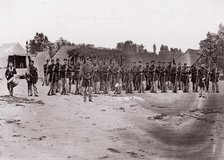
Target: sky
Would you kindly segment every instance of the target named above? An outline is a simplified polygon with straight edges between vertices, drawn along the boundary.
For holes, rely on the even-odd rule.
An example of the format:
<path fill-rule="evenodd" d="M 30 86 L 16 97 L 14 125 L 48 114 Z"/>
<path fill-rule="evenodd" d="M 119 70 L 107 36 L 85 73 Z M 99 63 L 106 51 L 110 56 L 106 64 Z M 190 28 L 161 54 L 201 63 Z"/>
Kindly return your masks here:
<path fill-rule="evenodd" d="M 47 35 L 50 41 L 54 42 L 61 37 L 73 43 L 82 43 L 93 44 L 98 47 L 116 48 L 117 42 L 123 42 L 127 40 L 131 40 L 135 43 L 139 44 L 143 44 L 148 51 L 153 51 L 153 44 L 157 45 L 157 51 L 162 43 L 171 47 L 181 48 L 184 52 L 187 48 L 198 49 L 200 40 L 205 39 L 207 31 L 217 32 L 219 24 L 224 22 L 224 0 L 0 0 L 0 45 L 4 43 L 11 43 L 18 42 L 25 47 L 25 41 L 33 38 L 36 32 L 41 32 Z"/>

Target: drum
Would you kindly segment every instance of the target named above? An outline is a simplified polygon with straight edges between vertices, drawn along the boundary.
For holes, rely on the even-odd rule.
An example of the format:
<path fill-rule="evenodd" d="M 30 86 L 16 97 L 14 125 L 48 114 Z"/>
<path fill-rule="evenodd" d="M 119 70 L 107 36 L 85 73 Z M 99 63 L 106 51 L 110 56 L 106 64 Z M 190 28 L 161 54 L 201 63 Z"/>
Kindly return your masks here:
<path fill-rule="evenodd" d="M 11 84 L 13 88 L 17 86 L 19 82 L 17 78 L 13 77 L 10 79 L 9 79 L 8 83 L 10 83 Z"/>

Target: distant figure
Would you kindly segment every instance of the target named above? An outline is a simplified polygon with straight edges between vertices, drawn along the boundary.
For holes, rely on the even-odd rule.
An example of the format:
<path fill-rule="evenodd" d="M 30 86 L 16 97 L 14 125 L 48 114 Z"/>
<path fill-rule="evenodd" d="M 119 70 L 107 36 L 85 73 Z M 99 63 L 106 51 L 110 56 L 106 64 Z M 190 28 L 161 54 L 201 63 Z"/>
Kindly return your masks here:
<path fill-rule="evenodd" d="M 42 85 L 42 86 L 46 85 L 47 87 L 49 84 L 48 73 L 49 65 L 49 61 L 47 58 L 46 63 L 46 65 L 45 63 L 43 67 L 44 73 L 44 81 Z"/>
<path fill-rule="evenodd" d="M 198 92 L 198 86 L 197 88 L 198 78 L 198 70 L 196 65 L 194 64 L 191 68 L 191 79 L 192 85 L 193 89 L 192 87 L 193 92 Z"/>
<path fill-rule="evenodd" d="M 64 59 L 64 63 L 61 67 L 61 72 L 62 86 L 62 90 L 61 95 L 67 95 L 69 91 L 69 80 L 68 76 L 69 68 L 68 64 L 67 59 Z"/>
<path fill-rule="evenodd" d="M 177 68 L 176 63 L 173 63 L 173 65 L 171 69 L 171 73 L 170 80 L 172 84 L 173 88 L 173 93 L 177 93 Z"/>
<path fill-rule="evenodd" d="M 16 70 L 13 66 L 13 63 L 11 62 L 9 62 L 9 65 L 5 73 L 5 76 L 7 80 L 7 86 L 9 93 L 10 97 L 14 96 L 13 95 L 13 88 L 18 84 L 14 83 L 13 78 L 14 80 L 14 75 L 17 74 Z"/>
<path fill-rule="evenodd" d="M 213 93 L 219 93 L 219 84 L 218 86 L 219 78 L 219 74 L 220 74 L 217 68 L 215 63 L 214 63 L 210 73 L 210 80 L 212 83 L 212 89 Z"/>
<path fill-rule="evenodd" d="M 61 68 L 60 59 L 56 59 L 56 67 L 55 65 L 56 71 L 55 73 L 56 77 L 56 93 L 60 93 L 61 91 L 61 84 L 62 86 L 61 82 L 62 84 L 61 80 L 61 76 L 60 71 L 61 73 Z"/>
<path fill-rule="evenodd" d="M 26 73 L 26 78 L 28 86 L 28 96 L 32 96 L 33 94 L 32 87 L 34 91 L 34 95 L 37 97 L 38 97 L 38 93 L 37 89 L 36 84 L 38 80 L 38 74 L 37 69 L 38 68 L 34 67 L 34 61 L 31 60 L 30 62 L 29 69 L 29 73 Z"/>
<path fill-rule="evenodd" d="M 82 85 L 84 93 L 83 100 L 84 98 L 84 102 L 86 102 L 87 96 L 87 90 L 88 88 L 88 92 L 89 102 L 92 102 L 92 85 L 93 87 L 92 83 L 94 72 L 94 68 L 92 64 L 91 65 L 89 57 L 86 57 L 86 62 L 83 66 L 81 70 L 81 75 L 83 79 L 82 81 Z"/>
<path fill-rule="evenodd" d="M 57 71 L 56 68 L 57 70 L 54 59 L 51 60 L 51 64 L 48 68 L 48 70 L 47 74 L 49 74 L 50 89 L 48 93 L 48 96 L 55 95 L 56 95 L 55 91 L 56 83 L 56 75 Z"/>
<path fill-rule="evenodd" d="M 205 69 L 205 64 L 202 64 L 201 67 L 198 72 L 198 77 L 200 90 L 199 95 L 199 97 L 201 97 L 205 98 L 206 86 L 206 78 L 208 74 L 208 72 L 206 68 Z"/>

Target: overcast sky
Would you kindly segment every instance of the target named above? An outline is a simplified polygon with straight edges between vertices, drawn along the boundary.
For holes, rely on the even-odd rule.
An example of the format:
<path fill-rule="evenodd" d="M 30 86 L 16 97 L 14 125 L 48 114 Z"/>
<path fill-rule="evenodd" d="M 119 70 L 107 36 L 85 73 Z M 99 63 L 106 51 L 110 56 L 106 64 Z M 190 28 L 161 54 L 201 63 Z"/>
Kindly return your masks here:
<path fill-rule="evenodd" d="M 55 42 L 60 36 L 71 42 L 78 43 L 88 43 L 103 47 L 116 47 L 116 43 L 129 40 L 139 44 L 144 44 L 147 50 L 152 51 L 152 47 L 155 42 L 158 49 L 162 43 L 172 47 L 180 48 L 184 51 L 189 48 L 199 48 L 198 44 L 200 40 L 205 38 L 207 31 L 217 32 L 219 24 L 224 21 L 224 0 L 0 0 L 0 44 L 10 42 L 19 42 L 24 46 L 26 40 L 32 39 L 36 32 L 42 32 L 47 35 L 50 41 Z"/>

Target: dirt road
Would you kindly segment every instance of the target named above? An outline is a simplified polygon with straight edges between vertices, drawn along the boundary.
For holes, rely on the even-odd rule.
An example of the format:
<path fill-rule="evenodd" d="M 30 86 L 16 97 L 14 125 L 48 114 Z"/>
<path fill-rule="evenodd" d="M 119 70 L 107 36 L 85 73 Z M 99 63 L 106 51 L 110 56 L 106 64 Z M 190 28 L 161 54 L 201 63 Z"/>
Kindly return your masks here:
<path fill-rule="evenodd" d="M 7 160 L 15 159 L 18 160 L 62 160 L 66 159 L 79 160 L 94 160 L 100 159 L 115 160 L 119 159 L 168 160 L 207 160 L 211 159 L 218 160 L 224 159 L 223 141 L 224 139 L 223 128 L 224 114 L 223 105 L 224 103 L 223 94 L 217 94 L 209 93 L 207 99 L 199 99 L 197 94 L 192 93 L 188 94 L 181 93 L 175 94 L 170 93 L 164 94 L 136 94 L 128 96 L 124 94 L 118 97 L 99 95 L 94 97 L 94 102 L 90 103 L 86 103 L 82 102 L 82 97 L 73 95 L 67 96 L 58 96 L 47 97 L 46 95 L 48 88 L 39 85 L 39 97 L 28 98 L 26 95 L 26 85 L 25 81 L 21 81 L 15 92 L 15 98 L 10 98 L 5 95 L 5 91 L 1 90 L 0 103 L 0 127 L 1 131 L 0 136 L 0 159 Z M 1 88 L 5 88 L 4 83 L 0 82 Z"/>

